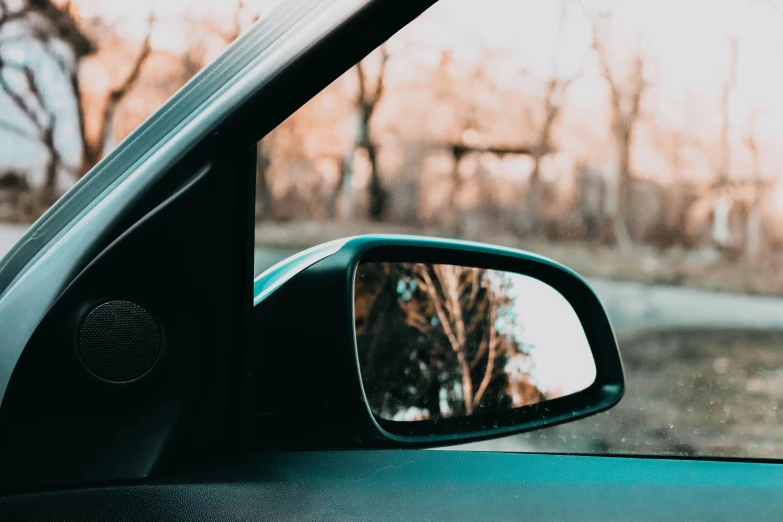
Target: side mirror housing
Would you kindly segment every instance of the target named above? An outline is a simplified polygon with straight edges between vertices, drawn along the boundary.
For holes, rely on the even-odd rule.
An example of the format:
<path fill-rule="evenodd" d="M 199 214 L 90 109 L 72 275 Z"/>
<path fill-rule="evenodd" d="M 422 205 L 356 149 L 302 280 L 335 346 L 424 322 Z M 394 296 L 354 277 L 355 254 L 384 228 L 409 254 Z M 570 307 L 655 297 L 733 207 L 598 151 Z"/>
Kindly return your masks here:
<path fill-rule="evenodd" d="M 624 387 L 622 364 L 613 331 L 603 307 L 587 283 L 573 271 L 553 261 L 528 252 L 472 242 L 409 236 L 373 235 L 338 240 L 307 250 L 274 266 L 256 279 L 254 305 L 254 344 L 244 363 L 249 445 L 282 448 L 349 448 L 441 445 L 508 435 L 578 419 L 610 408 L 622 398 Z"/>

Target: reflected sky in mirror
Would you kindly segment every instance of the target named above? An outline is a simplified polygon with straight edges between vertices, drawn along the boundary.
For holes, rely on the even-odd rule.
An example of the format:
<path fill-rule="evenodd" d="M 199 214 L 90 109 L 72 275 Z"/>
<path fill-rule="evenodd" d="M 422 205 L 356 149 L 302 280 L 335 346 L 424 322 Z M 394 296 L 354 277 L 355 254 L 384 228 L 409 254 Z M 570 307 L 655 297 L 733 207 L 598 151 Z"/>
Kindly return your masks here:
<path fill-rule="evenodd" d="M 532 363 L 536 369 L 531 381 L 549 396 L 569 395 L 587 388 L 594 382 L 596 375 L 595 365 L 589 345 L 576 313 L 564 297 L 548 285 L 536 279 L 518 274 L 506 274 L 513 283 L 509 293 L 515 302 L 515 314 L 520 320 L 520 340 L 534 347 L 530 352 Z"/>

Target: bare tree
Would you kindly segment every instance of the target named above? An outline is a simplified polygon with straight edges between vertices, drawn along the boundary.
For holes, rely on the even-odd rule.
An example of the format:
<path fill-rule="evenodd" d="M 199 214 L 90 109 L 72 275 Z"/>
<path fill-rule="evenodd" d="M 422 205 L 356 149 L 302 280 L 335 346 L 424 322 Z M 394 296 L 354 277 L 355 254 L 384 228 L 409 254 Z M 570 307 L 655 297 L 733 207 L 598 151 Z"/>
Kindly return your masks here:
<path fill-rule="evenodd" d="M 448 265 L 430 265 L 416 264 L 413 269 L 418 287 L 427 294 L 436 312 L 439 324 L 443 330 L 456 357 L 461 371 L 461 383 L 465 412 L 468 416 L 482 399 L 491 381 L 496 374 L 495 362 L 499 355 L 499 348 L 495 323 L 498 311 L 497 303 L 492 302 L 492 296 L 486 302 L 489 310 L 477 316 L 482 320 L 488 320 L 481 343 L 472 360 L 468 360 L 467 331 L 472 329 L 466 322 L 464 311 L 473 309 L 477 304 L 478 291 L 481 285 L 479 269 Z M 475 389 L 471 371 L 486 354 L 486 365 L 477 389 Z M 410 325 L 424 331 L 432 327 L 424 317 L 413 314 L 407 318 Z"/>
<path fill-rule="evenodd" d="M 377 144 L 372 136 L 371 123 L 379 102 L 384 94 L 385 86 L 386 67 L 389 59 L 389 54 L 385 46 L 381 46 L 379 50 L 379 58 L 380 62 L 374 84 L 368 78 L 366 64 L 361 60 L 355 67 L 358 86 L 358 92 L 356 100 L 358 115 L 356 134 L 356 146 L 366 151 L 370 165 L 370 181 L 368 187 L 368 196 L 369 200 L 368 217 L 374 221 L 380 221 L 386 216 L 388 198 L 388 194 L 381 181 L 377 156 Z M 352 158 L 344 162 L 342 166 L 342 184 L 345 185 L 352 173 L 353 166 Z M 350 187 L 350 183 L 346 184 Z"/>
<path fill-rule="evenodd" d="M 81 174 L 86 173 L 113 148 L 115 114 L 118 107 L 128 95 L 139 80 L 143 66 L 151 56 L 152 52 L 150 41 L 155 22 L 154 14 L 150 13 L 147 20 L 147 29 L 138 51 L 123 79 L 106 93 L 103 108 L 100 114 L 97 133 L 91 140 L 85 128 L 85 107 L 80 94 L 78 80 L 78 72 L 72 79 L 77 100 L 83 151 Z"/>
<path fill-rule="evenodd" d="M 559 45 L 563 39 L 564 26 L 568 12 L 568 0 L 560 0 L 560 6 L 558 15 L 556 45 L 551 59 L 549 77 L 546 83 L 543 101 L 543 118 L 535 133 L 535 142 L 531 151 L 533 166 L 529 180 L 526 207 L 526 213 L 529 230 L 533 233 L 537 232 L 540 205 L 545 196 L 541 181 L 541 162 L 545 155 L 549 154 L 553 148 L 553 132 L 554 126 L 562 112 L 566 93 L 571 84 L 580 76 L 581 71 L 569 76 L 562 76 L 560 69 Z"/>
<path fill-rule="evenodd" d="M 732 160 L 730 139 L 731 127 L 731 121 L 730 108 L 732 95 L 737 85 L 738 65 L 738 40 L 735 38 L 729 38 L 729 56 L 728 73 L 722 89 L 721 102 L 721 127 L 719 143 L 718 182 L 725 183 L 729 181 Z"/>
<path fill-rule="evenodd" d="M 721 119 L 721 127 L 718 142 L 717 161 L 715 162 L 716 178 L 713 185 L 715 200 L 715 207 L 713 212 L 712 233 L 712 240 L 724 246 L 730 239 L 730 229 L 729 220 L 732 203 L 727 192 L 731 185 L 730 179 L 732 164 L 732 145 L 731 140 L 732 124 L 730 110 L 732 96 L 737 84 L 738 66 L 738 51 L 739 41 L 734 37 L 729 37 L 728 70 L 726 78 L 722 87 L 720 111 Z"/>
<path fill-rule="evenodd" d="M 745 144 L 751 153 L 752 157 L 752 193 L 745 224 L 744 253 L 747 262 L 752 265 L 757 265 L 763 253 L 764 245 L 763 219 L 766 209 L 767 197 L 773 184 L 764 179 L 761 166 L 761 153 L 758 138 L 758 119 L 760 115 L 759 111 L 753 111 L 750 118 L 748 133 L 745 140 Z"/>
<path fill-rule="evenodd" d="M 493 120 L 487 117 L 486 100 L 495 97 L 501 97 L 499 87 L 487 69 L 490 61 L 499 57 L 493 50 L 484 49 L 481 58 L 469 65 L 469 73 L 455 81 L 454 67 L 455 63 L 454 52 L 450 50 L 441 51 L 441 59 L 435 71 L 433 86 L 427 86 L 436 91 L 437 96 L 451 106 L 455 114 L 454 129 L 444 143 L 437 145 L 450 153 L 452 157 L 451 180 L 449 195 L 445 199 L 445 207 L 441 213 L 441 219 L 454 227 L 454 233 L 459 235 L 462 225 L 460 211 L 457 202 L 465 181 L 461 171 L 462 161 L 470 155 L 487 153 L 497 156 L 533 155 L 533 147 L 529 143 L 515 144 L 492 143 L 486 139 L 488 123 Z"/>
<path fill-rule="evenodd" d="M 10 8 L 5 0 L 0 0 L 0 29 L 11 23 L 21 24 L 25 31 L 8 31 L 12 36 L 0 40 L 0 90 L 28 121 L 30 125 L 0 120 L 0 126 L 6 130 L 38 142 L 47 150 L 48 158 L 44 170 L 43 192 L 47 200 L 54 200 L 59 172 L 66 171 L 78 177 L 90 170 L 113 146 L 114 126 L 118 109 L 139 82 L 145 65 L 153 53 L 150 41 L 156 21 L 151 12 L 147 22 L 147 30 L 125 73 L 117 83 L 104 93 L 100 102 L 94 133 L 87 133 L 87 105 L 81 88 L 79 62 L 83 57 L 96 51 L 93 41 L 103 41 L 100 28 L 108 29 L 101 19 L 81 20 L 78 24 L 72 12 L 70 2 L 56 5 L 49 0 L 29 0 Z M 39 71 L 28 64 L 10 60 L 2 52 L 2 47 L 12 42 L 17 43 L 22 39 L 36 43 L 41 51 L 58 66 L 62 75 L 69 82 L 78 118 L 78 134 L 81 145 L 81 158 L 74 164 L 66 165 L 56 143 L 55 136 L 58 132 L 58 106 L 62 107 L 62 99 L 55 103 L 49 99 Z M 245 7 L 243 1 L 239 0 L 231 29 L 220 34 L 228 42 L 241 34 L 241 15 Z M 86 35 L 90 26 L 99 28 L 91 38 Z M 63 54 L 62 42 L 70 48 L 72 55 Z M 210 21 L 206 19 L 204 29 L 210 31 Z M 198 71 L 199 65 L 192 68 L 191 75 Z M 191 56 L 186 52 L 185 61 Z"/>
<path fill-rule="evenodd" d="M 699 190 L 685 176 L 685 171 L 688 166 L 687 153 L 688 149 L 703 149 L 703 144 L 699 139 L 688 132 L 687 128 L 668 128 L 651 119 L 650 124 L 652 141 L 661 155 L 667 162 L 670 168 L 672 179 L 669 189 L 661 188 L 662 198 L 661 210 L 656 227 L 656 233 L 654 238 L 659 246 L 670 246 L 674 244 L 679 244 L 685 247 L 692 247 L 692 239 L 689 234 L 689 216 L 692 208 L 699 200 Z"/>
<path fill-rule="evenodd" d="M 442 265 L 433 266 L 440 288 L 436 288 L 435 283 L 430 276 L 428 266 L 418 265 L 414 268 L 419 287 L 428 294 L 434 306 L 441 325 L 457 358 L 462 375 L 462 391 L 466 414 L 471 414 L 473 407 L 473 386 L 470 374 L 470 369 L 466 354 L 466 347 L 465 324 L 459 299 L 462 292 L 459 286 L 460 277 L 457 272 L 461 267 Z"/>
<path fill-rule="evenodd" d="M 81 132 L 84 153 L 82 172 L 85 173 L 110 151 L 113 145 L 114 126 L 116 111 L 140 79 L 143 68 L 153 53 L 150 40 L 158 21 L 152 12 L 148 16 L 145 35 L 124 77 L 106 93 L 103 108 L 99 117 L 98 131 L 92 140 L 84 130 L 85 110 L 81 103 L 81 97 L 78 97 Z M 243 29 L 242 19 L 246 6 L 243 0 L 237 0 L 229 28 L 225 28 L 208 18 L 193 23 L 209 33 L 214 34 L 228 44 L 240 36 Z M 195 57 L 192 49 L 183 54 L 186 74 L 182 81 L 186 81 L 200 70 L 203 65 L 203 60 Z M 78 77 L 74 77 L 74 90 L 78 93 Z"/>
<path fill-rule="evenodd" d="M 110 151 L 113 146 L 115 116 L 118 108 L 131 92 L 140 79 L 143 68 L 152 55 L 151 37 L 158 21 L 151 11 L 148 17 L 145 35 L 124 77 L 106 93 L 98 122 L 98 130 L 91 140 L 85 128 L 85 108 L 81 100 L 78 75 L 73 76 L 72 80 L 78 103 L 83 152 L 83 157 L 81 173 L 85 173 Z M 238 0 L 235 8 L 230 27 L 226 29 L 208 19 L 198 21 L 199 26 L 208 32 L 216 35 L 228 44 L 240 36 L 243 29 L 242 16 L 246 8 L 245 4 L 242 0 Z M 203 65 L 203 60 L 195 57 L 192 49 L 183 54 L 186 72 L 185 81 L 197 73 Z"/>
<path fill-rule="evenodd" d="M 268 135 L 258 142 L 256 166 L 255 209 L 255 219 L 260 221 L 274 214 L 274 199 L 270 191 L 268 177 L 272 159 L 272 152 L 274 137 Z M 217 22 L 211 18 L 186 20 L 196 28 L 200 28 L 222 40 L 227 46 L 241 36 L 245 28 L 242 16 L 247 14 L 247 6 L 244 0 L 236 0 L 231 20 L 228 27 Z M 191 49 L 183 55 L 187 80 L 197 74 L 204 65 L 203 49 Z M 250 26 L 258 20 L 260 14 L 256 13 L 250 17 Z"/>
<path fill-rule="evenodd" d="M 592 46 L 598 57 L 602 73 L 610 92 L 610 104 L 612 112 L 612 130 L 616 141 L 618 178 L 617 183 L 617 201 L 614 219 L 616 240 L 621 248 L 627 247 L 631 240 L 627 226 L 632 180 L 632 147 L 636 126 L 640 116 L 642 99 L 648 86 L 644 72 L 645 65 L 641 50 L 637 49 L 630 58 L 630 68 L 626 75 L 621 74 L 612 60 L 609 41 L 610 13 L 602 13 L 593 18 L 593 37 Z"/>
<path fill-rule="evenodd" d="M 36 129 L 36 134 L 32 135 L 19 128 L 14 129 L 21 135 L 36 139 L 47 149 L 48 158 L 45 168 L 42 194 L 45 199 L 50 201 L 57 197 L 55 193 L 58 172 L 63 168 L 60 154 L 54 142 L 56 117 L 47 100 L 42 94 L 34 71 L 29 67 L 23 64 L 15 63 L 0 58 L 0 88 Z M 18 73 L 23 79 L 24 87 L 14 89 L 6 76 L 12 71 Z M 12 124 L 7 123 L 3 126 L 7 129 L 13 129 Z"/>
<path fill-rule="evenodd" d="M 44 178 L 42 186 L 43 200 L 50 202 L 57 198 L 56 190 L 59 173 L 63 170 L 72 170 L 70 166 L 65 164 L 55 141 L 58 122 L 56 108 L 45 91 L 42 74 L 28 64 L 4 57 L 3 48 L 10 41 L 6 39 L 0 41 L 0 89 L 35 130 L 30 132 L 8 121 L 0 123 L 3 128 L 23 137 L 39 142 L 47 151 L 47 161 L 44 168 Z M 16 42 L 23 39 L 39 44 L 61 69 L 66 78 L 76 74 L 79 59 L 93 51 L 92 44 L 81 32 L 68 11 L 68 5 L 61 9 L 55 6 L 48 0 L 30 0 L 13 10 L 2 0 L 0 4 L 0 30 L 8 24 L 16 22 L 22 26 L 22 31 L 17 31 Z M 72 60 L 66 59 L 61 52 L 55 51 L 52 44 L 56 40 L 65 43 L 73 54 Z"/>
<path fill-rule="evenodd" d="M 247 14 L 248 9 L 244 0 L 237 0 L 233 12 L 230 25 L 226 27 L 209 18 L 196 20 L 190 19 L 186 20 L 191 24 L 204 29 L 208 32 L 217 36 L 227 44 L 231 43 L 241 35 L 244 29 L 243 19 L 243 15 Z M 256 13 L 251 16 L 250 24 L 254 23 L 260 16 Z"/>

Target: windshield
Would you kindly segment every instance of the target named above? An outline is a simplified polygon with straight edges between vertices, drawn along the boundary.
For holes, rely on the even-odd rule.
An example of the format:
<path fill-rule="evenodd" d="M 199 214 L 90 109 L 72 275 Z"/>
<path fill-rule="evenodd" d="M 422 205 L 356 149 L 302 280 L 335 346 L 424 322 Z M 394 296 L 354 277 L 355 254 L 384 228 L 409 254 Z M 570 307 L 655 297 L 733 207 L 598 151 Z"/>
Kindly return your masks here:
<path fill-rule="evenodd" d="M 442 0 L 324 90 L 259 142 L 257 162 L 255 274 L 306 248 L 343 237 L 377 232 L 462 238 L 526 249 L 554 259 L 585 275 L 603 302 L 616 329 L 626 373 L 627 393 L 613 410 L 581 421 L 511 437 L 461 446 L 477 450 L 766 458 L 783 459 L 783 436 L 776 413 L 783 400 L 783 239 L 783 188 L 778 184 L 783 167 L 783 68 L 783 13 L 777 0 L 602 1 L 586 0 Z M 147 2 L 70 1 L 0 3 L 0 257 L 71 186 L 107 154 L 121 159 L 122 140 L 145 120 L 176 91 L 253 23 L 277 16 L 268 1 L 173 3 L 164 9 Z M 535 328 L 520 327 L 519 344 L 534 344 Z M 161 138 L 186 116 L 182 114 L 159 128 Z M 100 190 L 115 179 L 102 176 Z M 202 91 L 193 104 L 213 92 Z"/>
<path fill-rule="evenodd" d="M 585 275 L 605 305 L 617 332 L 627 378 L 626 396 L 613 410 L 587 419 L 521 435 L 465 445 L 464 449 L 541 452 L 783 458 L 783 439 L 776 414 L 783 398 L 783 288 L 780 225 L 783 214 L 783 193 L 779 187 L 783 114 L 780 96 L 783 78 L 775 64 L 783 63 L 783 19 L 775 2 L 603 2 L 494 0 L 480 3 L 462 0 L 443 0 L 341 77 L 259 143 L 255 259 L 257 273 L 287 254 L 331 239 L 363 233 L 386 232 L 454 237 L 523 248 L 558 260 Z M 404 418 L 425 418 L 432 414 L 419 408 L 388 413 Z M 535 325 L 522 326 L 521 342 L 535 344 Z"/>

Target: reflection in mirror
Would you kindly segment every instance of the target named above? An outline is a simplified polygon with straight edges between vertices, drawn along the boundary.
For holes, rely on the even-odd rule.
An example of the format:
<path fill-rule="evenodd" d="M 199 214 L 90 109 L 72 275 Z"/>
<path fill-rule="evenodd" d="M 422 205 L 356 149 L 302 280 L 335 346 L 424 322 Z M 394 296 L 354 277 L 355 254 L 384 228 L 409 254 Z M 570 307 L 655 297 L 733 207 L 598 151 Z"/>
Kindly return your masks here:
<path fill-rule="evenodd" d="M 437 264 L 371 262 L 360 264 L 357 269 L 354 295 L 357 350 L 365 393 L 373 415 L 386 420 L 403 421 L 425 420 L 494 412 L 525 406 L 575 393 L 589 387 L 595 380 L 596 368 L 586 336 L 576 313 L 561 294 L 546 284 L 525 275 L 486 269 Z"/>

